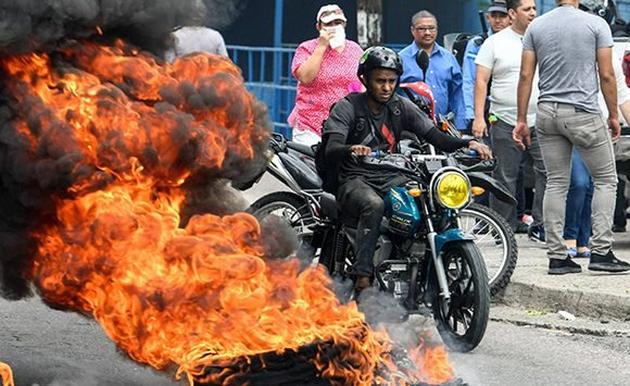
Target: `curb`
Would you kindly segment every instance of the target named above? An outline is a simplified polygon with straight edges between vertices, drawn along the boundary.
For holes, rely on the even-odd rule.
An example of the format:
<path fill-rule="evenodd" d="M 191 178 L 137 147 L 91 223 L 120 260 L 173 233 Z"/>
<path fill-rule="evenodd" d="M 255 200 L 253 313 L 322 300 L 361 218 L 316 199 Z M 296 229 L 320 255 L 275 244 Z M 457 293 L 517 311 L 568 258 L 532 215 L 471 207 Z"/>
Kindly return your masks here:
<path fill-rule="evenodd" d="M 619 321 L 598 320 L 589 318 L 579 317 L 572 319 L 568 319 L 556 312 L 547 313 L 536 310 L 519 308 L 503 305 L 495 304 L 491 309 L 490 316 L 490 320 L 497 322 L 515 325 L 515 326 L 528 327 L 556 331 L 578 335 L 585 335 L 601 337 L 618 337 L 630 339 L 630 323 Z"/>
<path fill-rule="evenodd" d="M 497 294 L 493 300 L 507 305 L 548 310 L 555 312 L 562 310 L 578 316 L 603 319 L 614 319 L 624 321 L 630 321 L 630 296 L 623 296 L 566 289 L 561 290 L 532 284 L 511 281 L 503 291 Z"/>
<path fill-rule="evenodd" d="M 615 337 L 630 338 L 630 331 L 601 328 L 592 328 L 588 327 L 564 325 L 559 323 L 526 321 L 520 320 L 515 320 L 511 318 L 491 317 L 490 320 L 497 322 L 512 324 L 521 327 L 532 327 L 550 330 L 563 331 L 574 334 L 587 335 L 601 337 Z"/>

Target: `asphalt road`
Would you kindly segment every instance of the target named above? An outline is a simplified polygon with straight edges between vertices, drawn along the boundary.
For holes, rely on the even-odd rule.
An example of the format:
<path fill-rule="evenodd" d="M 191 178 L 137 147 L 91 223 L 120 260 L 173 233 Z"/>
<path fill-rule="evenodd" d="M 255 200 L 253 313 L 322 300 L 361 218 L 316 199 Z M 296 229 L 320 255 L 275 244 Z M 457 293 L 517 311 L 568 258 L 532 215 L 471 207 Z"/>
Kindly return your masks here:
<path fill-rule="evenodd" d="M 114 346 L 94 322 L 75 314 L 51 310 L 35 298 L 27 301 L 11 302 L 0 300 L 0 360 L 9 363 L 14 371 L 17 385 L 93 386 L 108 385 L 172 385 L 177 384 L 167 375 L 157 373 L 148 368 L 136 364 L 116 351 Z M 482 344 L 474 352 L 467 354 L 451 354 L 457 374 L 472 385 L 630 385 L 630 338 L 575 335 L 562 332 L 516 326 L 506 323 L 491 322 Z"/>
<path fill-rule="evenodd" d="M 578 385 L 611 385 L 630 386 L 630 337 L 595 336 L 576 334 L 560 331 L 517 326 L 507 323 L 491 322 L 480 346 L 473 353 L 463 354 L 451 354 L 450 358 L 454 363 L 457 374 L 471 385 L 499 386 Z"/>

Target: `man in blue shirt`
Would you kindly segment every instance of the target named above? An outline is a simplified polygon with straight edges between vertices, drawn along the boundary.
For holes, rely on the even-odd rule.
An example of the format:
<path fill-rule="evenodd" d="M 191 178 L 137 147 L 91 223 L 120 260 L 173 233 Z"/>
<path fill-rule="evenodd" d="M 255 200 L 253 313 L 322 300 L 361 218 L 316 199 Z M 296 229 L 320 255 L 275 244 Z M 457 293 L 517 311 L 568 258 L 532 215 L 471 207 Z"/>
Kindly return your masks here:
<path fill-rule="evenodd" d="M 415 14 L 412 18 L 411 32 L 415 41 L 402 50 L 400 54 L 403 64 L 403 73 L 401 77 L 401 82 L 412 82 L 424 80 L 431 88 L 436 101 L 436 114 L 445 115 L 452 111 L 455 115 L 454 126 L 461 130 L 466 129 L 465 110 L 462 88 L 462 75 L 460 67 L 455 57 L 449 52 L 435 42 L 438 34 L 438 23 L 434 15 L 424 10 Z M 422 73 L 414 58 L 421 48 L 429 54 L 430 60 L 426 79 L 423 79 Z"/>
<path fill-rule="evenodd" d="M 467 124 L 470 125 L 474 119 L 474 92 L 476 77 L 476 70 L 475 59 L 479 51 L 481 46 L 487 37 L 502 30 L 510 25 L 510 19 L 509 19 L 505 0 L 493 0 L 486 12 L 486 18 L 490 27 L 490 31 L 478 35 L 468 41 L 464 55 L 462 68 L 463 78 L 463 91 Z"/>

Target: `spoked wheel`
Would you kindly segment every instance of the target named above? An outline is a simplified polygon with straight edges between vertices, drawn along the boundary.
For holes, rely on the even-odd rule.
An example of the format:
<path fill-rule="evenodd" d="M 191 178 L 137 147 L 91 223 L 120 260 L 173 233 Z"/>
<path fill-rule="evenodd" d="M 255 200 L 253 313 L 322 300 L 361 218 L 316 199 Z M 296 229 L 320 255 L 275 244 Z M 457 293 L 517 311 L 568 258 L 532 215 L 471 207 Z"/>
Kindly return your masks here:
<path fill-rule="evenodd" d="M 271 215 L 279 217 L 295 230 L 300 240 L 305 244 L 310 243 L 313 233 L 313 227 L 316 222 L 311 212 L 305 199 L 298 195 L 288 192 L 275 192 L 262 197 L 253 203 L 247 211 L 253 215 L 260 221 Z"/>
<path fill-rule="evenodd" d="M 474 236 L 476 244 L 484 260 L 488 275 L 491 295 L 495 294 L 507 286 L 517 263 L 518 249 L 514 233 L 502 216 L 495 211 L 485 206 L 473 203 L 459 212 L 462 231 Z"/>
<path fill-rule="evenodd" d="M 465 352 L 472 350 L 479 344 L 485 333 L 489 317 L 490 297 L 486 271 L 480 254 L 474 243 L 470 241 L 449 243 L 445 246 L 442 255 L 450 295 L 450 299 L 445 299 L 439 293 L 439 286 L 434 282 L 436 286 L 432 306 L 438 329 L 444 341 L 448 347 L 456 351 Z"/>

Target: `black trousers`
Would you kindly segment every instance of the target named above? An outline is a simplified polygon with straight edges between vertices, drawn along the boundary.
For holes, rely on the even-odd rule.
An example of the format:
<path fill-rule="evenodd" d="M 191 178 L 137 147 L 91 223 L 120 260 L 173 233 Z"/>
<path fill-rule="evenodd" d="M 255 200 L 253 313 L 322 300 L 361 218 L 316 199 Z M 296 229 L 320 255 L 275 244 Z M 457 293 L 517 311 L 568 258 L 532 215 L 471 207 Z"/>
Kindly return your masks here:
<path fill-rule="evenodd" d="M 373 273 L 373 259 L 379 235 L 379 228 L 384 212 L 384 202 L 383 197 L 372 188 L 360 179 L 355 178 L 346 182 L 339 186 L 337 194 L 337 200 L 341 208 L 341 212 L 342 216 L 350 216 L 358 219 L 356 243 L 356 263 L 353 269 L 355 275 L 372 277 Z"/>

